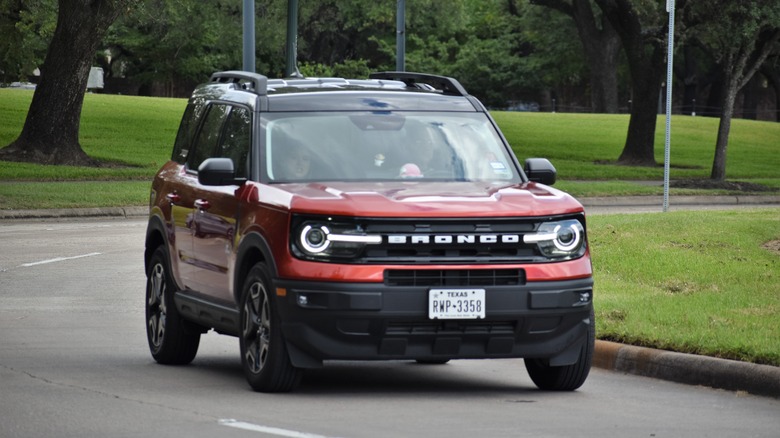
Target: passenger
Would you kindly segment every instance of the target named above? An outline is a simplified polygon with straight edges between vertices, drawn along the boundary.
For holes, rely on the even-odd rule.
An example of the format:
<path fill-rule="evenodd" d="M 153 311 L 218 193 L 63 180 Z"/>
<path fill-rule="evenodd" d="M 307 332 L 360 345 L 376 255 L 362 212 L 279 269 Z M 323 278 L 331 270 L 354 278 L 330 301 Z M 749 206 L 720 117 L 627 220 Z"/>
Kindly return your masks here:
<path fill-rule="evenodd" d="M 311 154 L 307 147 L 302 143 L 294 139 L 288 138 L 283 147 L 277 148 L 277 152 L 280 156 L 277 161 L 279 173 L 278 178 L 291 181 L 305 179 L 310 176 L 311 166 Z"/>

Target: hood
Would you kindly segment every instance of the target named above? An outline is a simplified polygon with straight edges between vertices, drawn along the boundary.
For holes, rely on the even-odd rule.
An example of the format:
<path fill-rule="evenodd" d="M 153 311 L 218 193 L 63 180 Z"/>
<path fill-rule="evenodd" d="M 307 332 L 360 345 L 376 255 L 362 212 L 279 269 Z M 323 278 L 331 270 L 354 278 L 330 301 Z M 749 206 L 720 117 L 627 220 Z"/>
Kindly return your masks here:
<path fill-rule="evenodd" d="M 258 188 L 259 201 L 296 213 L 325 214 L 345 216 L 384 217 L 484 217 L 543 216 L 576 213 L 584 211 L 582 205 L 570 195 L 547 186 L 531 182 L 513 185 L 485 182 L 423 182 L 392 181 L 388 182 L 346 182 L 264 185 Z"/>

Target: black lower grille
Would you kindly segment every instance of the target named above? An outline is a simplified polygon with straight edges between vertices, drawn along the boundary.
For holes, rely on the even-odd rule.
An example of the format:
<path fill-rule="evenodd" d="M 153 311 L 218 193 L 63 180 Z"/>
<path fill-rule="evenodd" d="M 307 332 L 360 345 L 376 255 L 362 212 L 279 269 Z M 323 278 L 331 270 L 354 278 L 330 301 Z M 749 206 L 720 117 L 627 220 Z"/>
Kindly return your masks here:
<path fill-rule="evenodd" d="M 492 321 L 476 320 L 474 321 L 441 321 L 419 322 L 405 322 L 401 321 L 389 323 L 385 331 L 385 335 L 444 335 L 448 334 L 457 335 L 483 334 L 498 335 L 513 335 L 515 332 L 517 321 Z"/>
<path fill-rule="evenodd" d="M 455 286 L 502 286 L 523 285 L 526 281 L 525 271 L 521 269 L 464 269 L 440 270 L 401 269 L 397 270 L 386 270 L 384 282 L 388 286 L 417 286 L 432 287 Z"/>

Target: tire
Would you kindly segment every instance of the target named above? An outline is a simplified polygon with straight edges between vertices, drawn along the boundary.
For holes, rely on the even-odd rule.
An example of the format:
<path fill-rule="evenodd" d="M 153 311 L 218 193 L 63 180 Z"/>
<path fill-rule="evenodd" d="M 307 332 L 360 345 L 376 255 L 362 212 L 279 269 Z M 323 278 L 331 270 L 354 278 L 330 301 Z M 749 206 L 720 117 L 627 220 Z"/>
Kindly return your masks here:
<path fill-rule="evenodd" d="M 250 270 L 243 287 L 240 302 L 240 328 L 239 339 L 242 367 L 248 383 L 257 392 L 287 392 L 292 390 L 300 383 L 301 371 L 292 365 L 287 351 L 275 302 L 271 293 L 273 289 L 268 268 L 262 263 L 258 263 Z"/>
<path fill-rule="evenodd" d="M 170 272 L 167 255 L 163 247 L 158 247 L 153 254 L 149 264 L 149 269 L 147 273 L 146 300 L 145 306 L 147 339 L 152 356 L 159 364 L 182 365 L 190 363 L 195 357 L 199 346 L 200 332 L 179 316 L 174 301 L 174 295 L 176 288 Z"/>
<path fill-rule="evenodd" d="M 525 359 L 525 364 L 528 374 L 539 389 L 553 391 L 572 391 L 577 389 L 584 383 L 588 376 L 591 366 L 593 353 L 595 346 L 595 318 L 593 309 L 591 308 L 590 315 L 590 319 L 586 342 L 582 348 L 577 362 L 571 365 L 561 366 L 549 366 L 549 359 Z"/>

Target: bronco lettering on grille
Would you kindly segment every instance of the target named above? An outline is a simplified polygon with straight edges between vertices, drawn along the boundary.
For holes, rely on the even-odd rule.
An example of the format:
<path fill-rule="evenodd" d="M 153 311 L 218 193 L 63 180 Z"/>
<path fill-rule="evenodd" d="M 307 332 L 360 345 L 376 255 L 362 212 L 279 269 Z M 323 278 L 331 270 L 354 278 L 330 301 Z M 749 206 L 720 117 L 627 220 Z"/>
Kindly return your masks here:
<path fill-rule="evenodd" d="M 482 235 L 470 235 L 387 235 L 387 244 L 469 244 L 478 243 L 485 244 L 500 243 L 515 244 L 521 242 L 521 236 L 516 234 L 496 235 L 498 234 Z"/>

